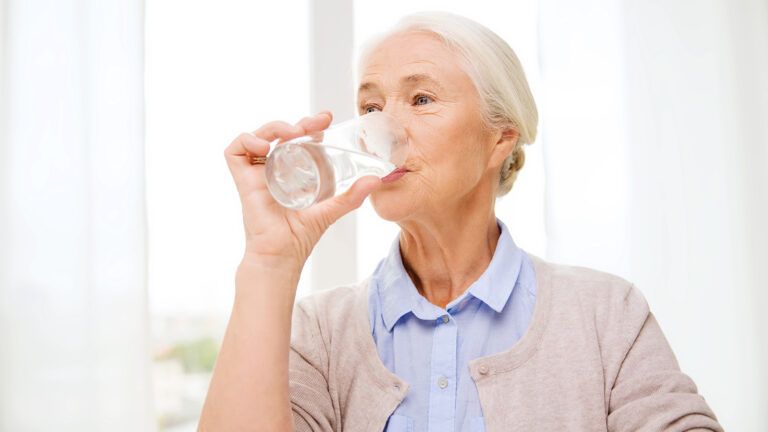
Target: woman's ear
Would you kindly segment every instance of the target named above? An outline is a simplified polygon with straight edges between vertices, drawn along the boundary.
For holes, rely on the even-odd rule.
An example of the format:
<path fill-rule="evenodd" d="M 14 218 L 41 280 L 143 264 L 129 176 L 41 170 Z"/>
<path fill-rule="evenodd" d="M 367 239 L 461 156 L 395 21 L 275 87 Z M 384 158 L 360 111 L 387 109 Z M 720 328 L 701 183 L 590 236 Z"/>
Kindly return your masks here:
<path fill-rule="evenodd" d="M 501 129 L 496 135 L 498 136 L 497 141 L 493 147 L 489 161 L 489 168 L 499 168 L 507 157 L 511 154 L 515 147 L 519 138 L 519 132 L 513 128 Z"/>

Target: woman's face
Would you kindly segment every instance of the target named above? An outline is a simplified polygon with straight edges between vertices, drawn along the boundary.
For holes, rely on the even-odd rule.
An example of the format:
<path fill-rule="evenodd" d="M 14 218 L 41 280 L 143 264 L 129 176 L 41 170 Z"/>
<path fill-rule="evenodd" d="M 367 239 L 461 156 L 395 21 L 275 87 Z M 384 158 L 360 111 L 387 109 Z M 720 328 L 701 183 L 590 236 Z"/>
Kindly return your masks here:
<path fill-rule="evenodd" d="M 381 42 L 362 65 L 360 85 L 358 92 L 358 110 L 361 115 L 373 111 L 383 111 L 390 114 L 403 124 L 408 135 L 408 156 L 404 167 L 411 171 L 394 182 L 385 184 L 370 195 L 371 201 L 378 214 L 384 219 L 397 222 L 412 218 L 436 216 L 483 204 L 491 205 L 494 200 L 499 169 L 504 159 L 513 149 L 514 137 L 484 128 L 481 115 L 479 96 L 470 78 L 462 68 L 461 57 L 446 47 L 435 35 L 412 32 L 394 35 Z"/>

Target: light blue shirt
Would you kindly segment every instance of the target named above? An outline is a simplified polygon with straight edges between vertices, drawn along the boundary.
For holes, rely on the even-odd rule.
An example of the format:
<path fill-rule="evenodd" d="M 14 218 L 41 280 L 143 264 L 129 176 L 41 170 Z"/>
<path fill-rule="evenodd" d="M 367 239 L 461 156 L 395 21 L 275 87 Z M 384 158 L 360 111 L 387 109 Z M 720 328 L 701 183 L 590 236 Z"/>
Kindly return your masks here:
<path fill-rule="evenodd" d="M 410 384 L 409 392 L 386 423 L 385 432 L 420 431 L 434 432 L 461 431 L 480 432 L 484 430 L 483 416 L 475 384 L 469 373 L 468 361 L 505 351 L 518 341 L 525 332 L 533 312 L 536 294 L 535 275 L 532 262 L 526 253 L 517 247 L 504 224 L 496 219 L 501 232 L 492 260 L 483 274 L 462 294 L 443 309 L 431 303 L 419 293 L 403 266 L 398 238 L 393 242 L 389 255 L 379 263 L 372 277 L 369 305 L 372 334 L 383 364 L 396 375 Z"/>

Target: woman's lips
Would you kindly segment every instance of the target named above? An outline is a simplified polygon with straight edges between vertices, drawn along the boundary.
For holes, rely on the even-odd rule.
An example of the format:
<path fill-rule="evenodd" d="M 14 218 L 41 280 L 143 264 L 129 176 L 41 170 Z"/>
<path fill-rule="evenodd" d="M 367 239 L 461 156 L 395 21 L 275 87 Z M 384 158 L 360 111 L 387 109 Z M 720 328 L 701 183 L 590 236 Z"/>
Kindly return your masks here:
<path fill-rule="evenodd" d="M 383 183 L 388 183 L 393 182 L 404 176 L 405 174 L 409 172 L 406 168 L 397 168 L 394 170 L 389 174 L 381 179 Z"/>

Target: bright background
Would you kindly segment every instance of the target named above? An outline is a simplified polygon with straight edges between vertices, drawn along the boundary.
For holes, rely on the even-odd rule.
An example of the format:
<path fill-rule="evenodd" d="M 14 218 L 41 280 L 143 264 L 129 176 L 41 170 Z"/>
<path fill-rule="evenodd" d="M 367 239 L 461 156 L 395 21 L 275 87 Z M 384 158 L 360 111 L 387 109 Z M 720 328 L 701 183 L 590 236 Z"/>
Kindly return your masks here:
<path fill-rule="evenodd" d="M 237 134 L 278 118 L 291 122 L 323 109 L 333 109 L 337 122 L 352 116 L 356 47 L 410 11 L 445 9 L 479 21 L 507 40 L 521 60 L 540 111 L 539 138 L 526 149 L 526 163 L 511 193 L 497 202 L 497 212 L 521 248 L 555 262 L 587 266 L 618 274 L 636 283 L 650 303 L 685 372 L 691 376 L 727 430 L 768 431 L 768 227 L 768 26 L 768 6 L 762 0 L 628 1 L 513 0 L 508 2 L 307 0 L 271 3 L 229 0 L 215 3 L 149 0 L 103 2 L 96 0 L 0 0 L 0 431 L 194 431 L 233 297 L 234 272 L 243 251 L 241 206 L 221 152 Z M 366 277 L 388 250 L 398 226 L 379 219 L 368 203 L 332 228 L 317 247 L 301 278 L 299 296 Z"/>

